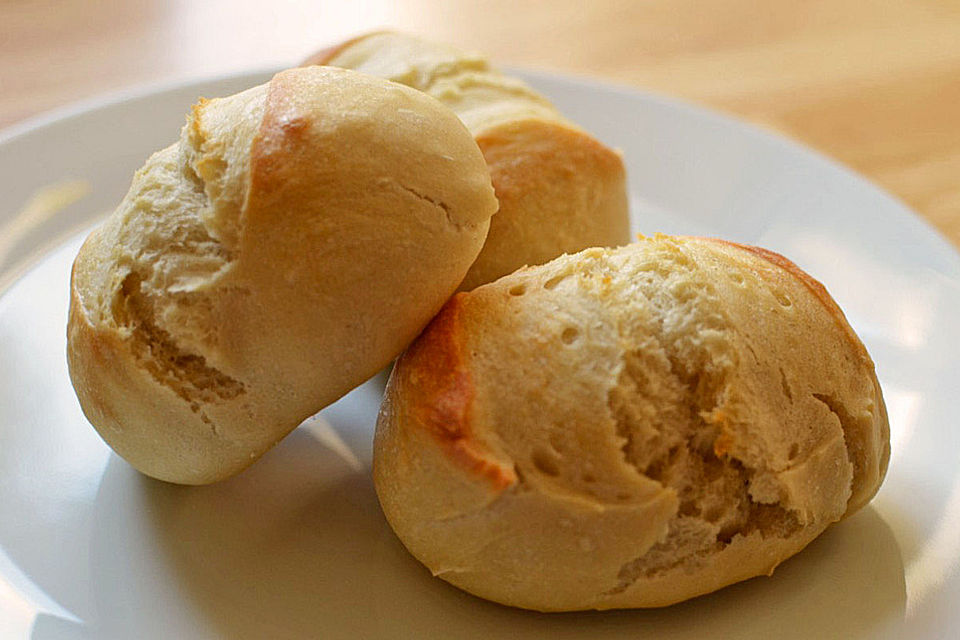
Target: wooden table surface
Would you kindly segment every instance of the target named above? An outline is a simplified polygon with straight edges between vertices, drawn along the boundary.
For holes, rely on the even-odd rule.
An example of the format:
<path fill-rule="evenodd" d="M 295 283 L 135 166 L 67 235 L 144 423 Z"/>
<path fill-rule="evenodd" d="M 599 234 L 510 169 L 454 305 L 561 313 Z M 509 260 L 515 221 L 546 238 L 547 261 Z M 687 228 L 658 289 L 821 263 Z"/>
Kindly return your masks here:
<path fill-rule="evenodd" d="M 487 52 L 499 63 L 598 77 L 696 101 L 781 132 L 838 159 L 902 199 L 960 246 L 960 2 L 953 0 L 769 0 L 673 1 L 593 0 L 491 0 L 487 2 L 406 0 L 267 2 L 251 0 L 0 0 L 0 128 L 56 106 L 128 85 L 295 63 L 316 48 L 374 28 L 393 27 Z"/>

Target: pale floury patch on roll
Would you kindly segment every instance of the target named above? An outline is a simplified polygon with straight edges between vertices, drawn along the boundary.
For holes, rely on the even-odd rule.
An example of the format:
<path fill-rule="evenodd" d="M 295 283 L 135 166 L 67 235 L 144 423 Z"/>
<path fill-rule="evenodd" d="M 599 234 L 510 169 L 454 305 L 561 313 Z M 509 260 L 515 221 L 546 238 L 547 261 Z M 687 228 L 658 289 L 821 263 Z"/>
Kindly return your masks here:
<path fill-rule="evenodd" d="M 661 236 L 616 250 L 591 249 L 516 273 L 452 299 L 399 361 L 390 380 L 378 425 L 375 447 L 375 484 L 387 518 L 407 548 L 436 575 L 476 595 L 510 605 L 545 610 L 664 606 L 770 571 L 834 523 L 869 502 L 883 480 L 889 457 L 889 431 L 884 403 L 870 357 L 823 286 L 777 253 L 715 240 Z"/>
<path fill-rule="evenodd" d="M 149 158 L 114 214 L 88 238 L 74 263 L 68 336 L 69 371 L 85 414 L 112 448 L 145 474 L 173 482 L 204 483 L 225 478 L 245 468 L 303 420 L 388 364 L 419 332 L 458 285 L 481 248 L 497 204 L 482 155 L 468 131 L 451 111 L 421 92 L 351 71 L 316 67 L 282 72 L 266 84 L 225 99 L 201 100 L 189 115 L 179 141 Z"/>
<path fill-rule="evenodd" d="M 487 161 L 501 209 L 493 219 L 486 245 L 460 287 L 466 291 L 505 275 L 525 265 L 542 264 L 560 255 L 592 247 L 620 246 L 629 242 L 629 221 L 624 168 L 620 156 L 564 117 L 542 96 L 518 79 L 501 74 L 481 55 L 399 33 L 384 32 L 369 34 L 315 54 L 306 62 L 356 69 L 409 86 L 432 95 L 454 111 L 472 132 Z"/>

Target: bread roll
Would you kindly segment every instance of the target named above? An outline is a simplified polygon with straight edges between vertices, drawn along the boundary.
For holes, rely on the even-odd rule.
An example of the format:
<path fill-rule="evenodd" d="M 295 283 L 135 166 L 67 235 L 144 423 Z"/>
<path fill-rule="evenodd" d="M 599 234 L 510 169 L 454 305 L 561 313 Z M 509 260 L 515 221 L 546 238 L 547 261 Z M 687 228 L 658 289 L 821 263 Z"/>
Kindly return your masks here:
<path fill-rule="evenodd" d="M 143 473 L 171 482 L 197 484 L 223 479 L 244 469 L 306 418 L 380 370 L 404 349 L 455 290 L 478 253 L 497 205 L 483 158 L 470 134 L 452 112 L 421 92 L 352 71 L 317 67 L 280 72 L 269 83 L 224 99 L 200 100 L 188 117 L 178 142 L 149 158 L 116 211 L 86 240 L 73 266 L 68 337 L 69 371 L 85 414 L 112 448 Z"/>
<path fill-rule="evenodd" d="M 630 242 L 624 166 L 619 155 L 567 120 L 544 98 L 521 81 L 500 74 L 481 56 L 398 33 L 373 33 L 320 52 L 307 61 L 311 64 L 326 64 L 363 71 L 424 91 L 450 107 L 472 132 L 487 161 L 501 209 L 493 219 L 485 246 L 460 287 L 466 291 L 527 265 L 541 264 L 560 255 L 595 246 L 618 246 Z"/>
<path fill-rule="evenodd" d="M 711 239 L 659 237 L 615 250 L 591 249 L 516 273 L 452 299 L 399 360 L 388 385 L 375 440 L 375 483 L 386 517 L 408 549 L 437 576 L 476 595 L 510 605 L 547 611 L 665 606 L 758 575 L 767 574 L 833 523 L 865 505 L 879 488 L 889 459 L 889 431 L 884 403 L 870 357 L 823 286 L 779 254 Z"/>

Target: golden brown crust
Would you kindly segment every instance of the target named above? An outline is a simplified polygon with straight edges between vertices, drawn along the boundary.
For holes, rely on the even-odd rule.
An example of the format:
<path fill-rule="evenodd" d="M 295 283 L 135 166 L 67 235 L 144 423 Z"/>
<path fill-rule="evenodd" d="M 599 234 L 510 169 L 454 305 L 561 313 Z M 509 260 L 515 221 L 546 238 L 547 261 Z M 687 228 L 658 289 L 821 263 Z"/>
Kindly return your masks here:
<path fill-rule="evenodd" d="M 286 82 L 287 76 L 281 75 L 275 76 L 268 88 L 263 118 L 256 137 L 253 141 L 250 152 L 251 174 L 250 185 L 253 192 L 275 189 L 282 187 L 288 177 L 293 177 L 300 168 L 294 151 L 304 144 L 309 144 L 308 132 L 311 124 L 306 115 L 299 112 L 292 103 L 294 88 Z"/>
<path fill-rule="evenodd" d="M 469 365 L 465 360 L 462 342 L 462 328 L 459 322 L 461 307 L 461 294 L 456 294 L 444 307 L 431 323 L 422 340 L 417 340 L 407 353 L 403 362 L 401 375 L 405 377 L 409 393 L 419 400 L 408 407 L 411 418 L 428 430 L 444 452 L 467 473 L 488 480 L 495 491 L 500 491 L 516 482 L 516 475 L 512 468 L 505 467 L 489 457 L 472 437 L 470 428 L 471 408 L 475 394 Z"/>
<path fill-rule="evenodd" d="M 500 204 L 500 211 L 492 220 L 486 245 L 461 286 L 461 290 L 470 290 L 528 265 L 541 264 L 565 253 L 573 253 L 590 246 L 614 246 L 626 243 L 629 237 L 624 169 L 620 155 L 582 132 L 558 122 L 538 120 L 520 120 L 499 125 L 477 135 L 476 139 L 490 169 L 492 182 Z"/>

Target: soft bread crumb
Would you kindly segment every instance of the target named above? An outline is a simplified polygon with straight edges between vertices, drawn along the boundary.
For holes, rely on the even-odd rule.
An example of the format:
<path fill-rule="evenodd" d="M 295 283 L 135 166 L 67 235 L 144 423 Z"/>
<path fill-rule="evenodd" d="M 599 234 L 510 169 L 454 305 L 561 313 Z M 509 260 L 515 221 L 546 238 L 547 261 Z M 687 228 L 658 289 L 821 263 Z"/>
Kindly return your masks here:
<path fill-rule="evenodd" d="M 235 398 L 246 391 L 243 383 L 217 369 L 208 359 L 218 351 L 217 318 L 211 316 L 211 293 L 234 263 L 241 222 L 239 213 L 247 188 L 249 139 L 257 121 L 238 118 L 240 113 L 252 109 L 263 90 L 252 89 L 229 100 L 201 101 L 192 111 L 181 133 L 181 142 L 153 155 L 138 173 L 117 214 L 125 224 L 112 230 L 112 260 L 123 269 L 113 272 L 96 295 L 82 297 L 88 315 L 128 336 L 131 354 L 154 379 L 187 402 L 191 410 L 215 429 L 203 406 Z M 210 126 L 228 132 L 213 140 L 208 133 Z M 222 120 L 235 120 L 236 128 L 224 128 Z"/>
<path fill-rule="evenodd" d="M 171 338 L 169 334 L 155 323 L 149 303 L 141 294 L 141 278 L 135 273 L 131 273 L 123 280 L 120 290 L 114 299 L 113 316 L 117 326 L 130 333 L 132 354 L 157 382 L 169 388 L 189 403 L 194 410 L 201 413 L 200 405 L 234 398 L 244 393 L 244 385 L 208 365 L 203 356 L 183 351 Z"/>

